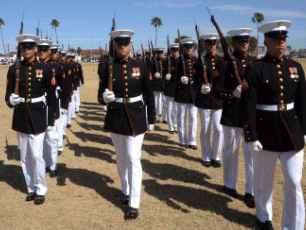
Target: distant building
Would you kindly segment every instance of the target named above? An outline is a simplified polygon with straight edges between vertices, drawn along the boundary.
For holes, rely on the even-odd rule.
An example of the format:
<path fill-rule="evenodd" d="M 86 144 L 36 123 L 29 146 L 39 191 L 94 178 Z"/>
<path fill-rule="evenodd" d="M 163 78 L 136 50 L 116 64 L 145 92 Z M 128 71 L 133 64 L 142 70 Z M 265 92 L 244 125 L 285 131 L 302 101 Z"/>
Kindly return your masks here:
<path fill-rule="evenodd" d="M 106 51 L 102 49 L 101 51 L 98 49 L 94 49 L 92 50 L 81 50 L 80 54 L 82 59 L 89 58 L 91 58 L 91 51 L 92 53 L 92 58 L 99 59 L 100 59 L 102 53 L 102 56 Z"/>

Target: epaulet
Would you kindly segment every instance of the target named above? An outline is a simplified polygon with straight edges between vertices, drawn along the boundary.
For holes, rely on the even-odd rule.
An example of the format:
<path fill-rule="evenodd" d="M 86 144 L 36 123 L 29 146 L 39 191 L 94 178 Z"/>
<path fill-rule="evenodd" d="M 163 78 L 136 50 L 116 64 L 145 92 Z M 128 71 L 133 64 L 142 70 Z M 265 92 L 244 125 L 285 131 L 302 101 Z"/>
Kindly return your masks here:
<path fill-rule="evenodd" d="M 262 59 L 258 59 L 256 60 L 252 63 L 249 65 L 252 66 L 256 65 L 262 62 Z"/>
<path fill-rule="evenodd" d="M 290 58 L 286 56 L 284 56 L 284 58 L 290 61 L 300 64 L 300 63 L 295 60 Z"/>

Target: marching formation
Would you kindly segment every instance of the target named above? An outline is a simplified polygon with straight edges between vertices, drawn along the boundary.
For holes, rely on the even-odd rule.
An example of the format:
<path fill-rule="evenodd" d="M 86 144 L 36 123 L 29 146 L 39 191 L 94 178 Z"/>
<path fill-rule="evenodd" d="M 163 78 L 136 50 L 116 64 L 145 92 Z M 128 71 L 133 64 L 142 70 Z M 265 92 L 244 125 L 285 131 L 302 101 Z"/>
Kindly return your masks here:
<path fill-rule="evenodd" d="M 218 25 L 212 15 L 211 20 L 217 30 L 217 34 L 200 35 L 196 25 L 197 41 L 191 38 L 181 38 L 178 30 L 179 43 L 168 44 L 166 58 L 163 47 L 154 47 L 149 42 L 149 49 L 136 52 L 134 57 L 131 56 L 133 30 L 115 30 L 114 21 L 110 37 L 109 53 L 101 58 L 98 68 L 99 81 L 98 100 L 103 106 L 106 113 L 104 129 L 109 132 L 115 148 L 118 174 L 121 182 L 122 192 L 121 203 L 128 206 L 126 216 L 132 219 L 138 218 L 139 213 L 142 179 L 141 152 L 145 131 L 154 131 L 154 123 L 161 122 L 167 123 L 170 135 L 178 135 L 180 147 L 195 150 L 201 146 L 202 162 L 203 167 L 223 168 L 224 192 L 234 198 L 238 197 L 237 190 L 239 151 L 241 138 L 245 164 L 246 179 L 244 201 L 248 208 L 256 208 L 257 220 L 260 229 L 272 229 L 272 195 L 276 160 L 280 158 L 284 179 L 284 201 L 282 223 L 282 229 L 304 229 L 305 219 L 305 207 L 301 183 L 306 132 L 306 96 L 305 75 L 300 64 L 284 55 L 287 35 L 291 22 L 285 20 L 270 22 L 261 26 L 260 30 L 264 35 L 267 53 L 261 60 L 248 55 L 248 51 L 251 28 L 241 28 L 227 32 L 232 39 L 232 53 Z M 7 79 L 6 103 L 9 107 L 14 108 L 13 127 L 17 134 L 20 147 L 21 163 L 28 190 L 26 201 L 34 200 L 35 205 L 44 203 L 47 190 L 45 173 L 48 169 L 51 177 L 57 177 L 57 157 L 64 151 L 63 138 L 66 134 L 66 127 L 71 127 L 71 121 L 79 111 L 80 101 L 80 87 L 84 82 L 81 65 L 75 62 L 73 53 L 68 53 L 48 39 L 40 39 L 34 35 L 21 35 L 17 37 L 19 43 L 17 63 L 9 69 Z M 219 38 L 224 56 L 220 56 L 215 52 Z M 200 145 L 196 141 L 198 116 L 200 120 Z M 197 42 L 198 51 L 197 56 L 193 50 Z M 24 61 L 19 61 L 22 54 Z"/>

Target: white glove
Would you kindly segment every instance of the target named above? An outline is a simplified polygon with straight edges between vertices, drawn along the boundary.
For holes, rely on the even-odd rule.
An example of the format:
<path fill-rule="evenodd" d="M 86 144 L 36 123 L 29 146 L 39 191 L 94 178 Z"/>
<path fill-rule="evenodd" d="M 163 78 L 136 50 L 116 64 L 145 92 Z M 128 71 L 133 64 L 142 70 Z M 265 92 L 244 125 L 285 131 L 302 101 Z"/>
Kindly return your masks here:
<path fill-rule="evenodd" d="M 171 79 L 171 74 L 167 73 L 169 74 L 166 74 L 165 79 L 168 81 L 172 80 Z"/>
<path fill-rule="evenodd" d="M 17 95 L 13 93 L 10 95 L 9 102 L 11 106 L 15 106 L 19 104 L 20 104 L 20 99 L 19 95 Z"/>
<path fill-rule="evenodd" d="M 149 131 L 153 131 L 154 129 L 154 124 L 148 124 L 147 127 L 148 132 Z"/>
<path fill-rule="evenodd" d="M 160 78 L 160 73 L 158 72 L 157 71 L 154 75 L 155 78 Z"/>
<path fill-rule="evenodd" d="M 53 131 L 54 130 L 54 126 L 48 126 L 47 129 L 47 131 Z"/>
<path fill-rule="evenodd" d="M 65 109 L 61 109 L 61 114 L 65 115 L 65 113 L 66 115 L 68 111 Z"/>
<path fill-rule="evenodd" d="M 184 84 L 188 84 L 188 80 L 189 81 L 188 77 L 184 76 L 182 76 L 181 79 L 181 83 Z"/>
<path fill-rule="evenodd" d="M 209 83 L 209 85 L 203 84 L 201 88 L 201 92 L 202 94 L 206 94 L 210 93 L 211 90 L 210 85 Z"/>
<path fill-rule="evenodd" d="M 240 85 L 239 84 L 233 92 L 233 96 L 239 98 L 241 98 L 241 87 L 243 86 Z"/>
<path fill-rule="evenodd" d="M 103 99 L 106 104 L 107 104 L 114 101 L 115 99 L 115 95 L 113 91 L 110 91 L 107 89 L 106 88 L 103 94 Z"/>
<path fill-rule="evenodd" d="M 248 148 L 252 151 L 261 151 L 263 148 L 262 144 L 257 140 L 253 142 L 247 142 L 248 146 Z"/>

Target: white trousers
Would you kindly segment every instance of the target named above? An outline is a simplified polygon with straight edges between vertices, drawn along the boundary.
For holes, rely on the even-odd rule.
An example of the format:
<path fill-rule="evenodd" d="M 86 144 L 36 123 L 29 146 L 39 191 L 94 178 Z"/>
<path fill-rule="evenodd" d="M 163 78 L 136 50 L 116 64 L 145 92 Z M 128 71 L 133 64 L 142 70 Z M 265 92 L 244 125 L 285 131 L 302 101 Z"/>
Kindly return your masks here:
<path fill-rule="evenodd" d="M 196 145 L 197 122 L 197 107 L 192 104 L 182 103 L 177 103 L 177 107 L 178 111 L 177 115 L 178 127 L 178 133 L 180 144 L 187 145 L 185 144 L 192 145 Z M 188 110 L 189 129 L 188 136 L 187 133 L 187 128 L 186 124 L 187 120 L 187 112 Z"/>
<path fill-rule="evenodd" d="M 26 181 L 28 193 L 35 193 L 38 195 L 45 195 L 47 191 L 47 185 L 45 179 L 45 162 L 43 158 L 43 146 L 45 133 L 37 134 L 25 134 L 17 132 L 17 138 L 19 143 L 20 151 L 20 156 L 21 164 L 24 176 Z"/>
<path fill-rule="evenodd" d="M 140 159 L 141 157 L 141 150 L 144 137 L 144 133 L 136 136 L 126 136 L 114 133 L 110 133 L 115 149 L 116 154 L 117 168 L 119 176 L 121 181 L 122 193 L 130 196 L 129 205 L 130 207 L 138 209 L 140 205 L 140 201 L 142 178 L 142 168 Z"/>
<path fill-rule="evenodd" d="M 50 170 L 54 170 L 53 171 L 57 169 L 57 165 L 58 147 L 58 131 L 57 133 L 58 120 L 55 120 L 55 126 L 53 130 L 51 131 L 46 131 L 45 133 L 43 149 L 43 157 L 45 161 L 45 168 L 50 167 Z"/>
<path fill-rule="evenodd" d="M 162 100 L 163 92 L 159 91 L 153 91 L 154 95 L 154 99 L 156 111 L 156 120 L 158 121 L 161 115 L 162 111 Z"/>
<path fill-rule="evenodd" d="M 71 94 L 71 102 L 69 103 L 67 119 L 67 124 L 71 124 L 71 119 L 75 118 L 75 94 L 74 92 L 72 96 Z"/>
<path fill-rule="evenodd" d="M 216 110 L 208 109 L 204 109 L 198 108 L 199 116 L 200 116 L 201 128 L 200 137 L 202 153 L 202 159 L 205 161 L 211 161 L 211 159 L 213 159 L 219 161 L 220 159 L 224 135 L 223 134 L 223 128 L 220 122 L 222 114 L 222 109 Z M 211 143 L 211 124 L 213 127 L 213 136 L 212 145 Z"/>
<path fill-rule="evenodd" d="M 162 108 L 162 115 L 163 121 L 166 121 L 167 123 L 168 119 L 168 111 L 167 113 L 168 108 L 166 100 L 166 96 L 164 95 L 162 95 L 162 105 L 163 103 Z"/>
<path fill-rule="evenodd" d="M 238 173 L 239 151 L 239 145 L 241 138 L 243 134 L 243 129 L 235 127 L 223 126 L 224 137 L 223 158 L 223 165 L 224 185 L 231 189 L 236 189 L 237 185 Z M 254 171 L 252 153 L 249 149 L 243 137 L 242 148 L 245 160 L 245 166 L 246 180 L 245 189 L 248 194 L 254 195 L 253 190 L 253 183 Z"/>
<path fill-rule="evenodd" d="M 58 140 L 58 151 L 63 151 L 64 146 L 63 143 L 63 119 L 64 115 L 61 112 L 61 108 L 60 110 L 60 117 L 56 120 L 55 124 L 57 132 Z"/>
<path fill-rule="evenodd" d="M 167 119 L 169 130 L 170 131 L 177 131 L 177 104 L 174 100 L 174 97 L 171 97 L 165 96 L 166 100 L 167 108 Z"/>
<path fill-rule="evenodd" d="M 258 219 L 262 222 L 268 221 L 272 221 L 272 205 L 273 187 L 276 162 L 278 158 L 280 161 L 284 179 L 283 190 L 284 194 L 284 198 L 282 216 L 282 229 L 287 229 L 304 230 L 305 220 L 305 207 L 302 188 L 301 187 L 301 182 L 304 157 L 304 152 L 302 149 L 301 151 L 277 152 L 266 151 L 252 152 L 254 163 L 254 190 L 256 209 Z"/>
<path fill-rule="evenodd" d="M 67 114 L 62 114 L 62 121 L 63 135 L 66 135 L 66 130 L 68 114 L 66 113 Z"/>
<path fill-rule="evenodd" d="M 79 112 L 80 100 L 80 87 L 77 87 L 77 90 L 75 94 L 75 101 L 76 99 L 75 104 L 75 112 Z"/>

